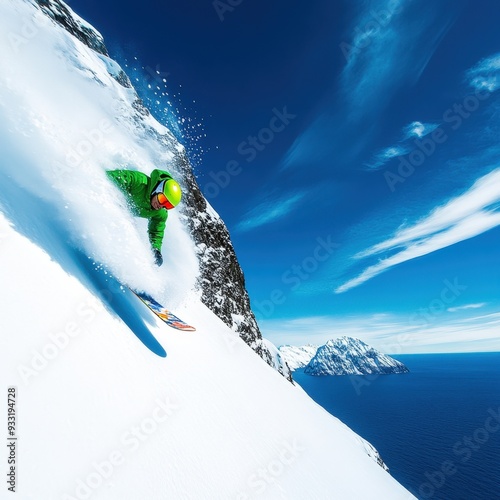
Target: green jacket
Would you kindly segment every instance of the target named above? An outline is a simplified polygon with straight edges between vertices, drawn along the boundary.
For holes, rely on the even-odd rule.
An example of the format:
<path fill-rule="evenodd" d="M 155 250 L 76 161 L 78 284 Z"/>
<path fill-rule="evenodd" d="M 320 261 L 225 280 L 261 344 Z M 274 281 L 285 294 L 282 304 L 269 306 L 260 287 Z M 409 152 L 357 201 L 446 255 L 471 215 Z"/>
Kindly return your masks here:
<path fill-rule="evenodd" d="M 149 219 L 148 228 L 149 239 L 152 247 L 161 250 L 165 227 L 168 216 L 168 211 L 164 208 L 157 210 L 152 209 L 151 204 L 151 195 L 155 188 L 161 181 L 173 178 L 168 172 L 156 169 L 151 172 L 150 177 L 140 172 L 128 170 L 112 170 L 105 172 L 108 176 L 124 193 L 132 213 L 137 216 Z"/>

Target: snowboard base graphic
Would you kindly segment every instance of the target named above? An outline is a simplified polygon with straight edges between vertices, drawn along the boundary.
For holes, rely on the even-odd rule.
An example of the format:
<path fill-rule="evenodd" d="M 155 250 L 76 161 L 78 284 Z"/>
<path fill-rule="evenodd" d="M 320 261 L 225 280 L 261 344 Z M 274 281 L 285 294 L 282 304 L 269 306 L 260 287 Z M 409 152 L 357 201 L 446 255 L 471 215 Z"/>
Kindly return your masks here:
<path fill-rule="evenodd" d="M 196 331 L 195 327 L 189 325 L 175 315 L 159 303 L 153 298 L 147 294 L 140 292 L 132 290 L 135 295 L 155 314 L 163 321 L 169 326 L 178 330 L 185 331 Z"/>

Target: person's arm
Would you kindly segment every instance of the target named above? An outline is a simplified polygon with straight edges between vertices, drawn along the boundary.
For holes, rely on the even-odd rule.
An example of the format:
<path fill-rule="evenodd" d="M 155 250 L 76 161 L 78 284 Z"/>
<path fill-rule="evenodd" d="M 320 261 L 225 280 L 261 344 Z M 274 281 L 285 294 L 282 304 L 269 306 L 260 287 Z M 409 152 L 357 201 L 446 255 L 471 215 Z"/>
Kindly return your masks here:
<path fill-rule="evenodd" d="M 119 187 L 122 191 L 130 193 L 136 188 L 147 181 L 147 177 L 143 173 L 135 171 L 118 169 L 116 170 L 110 170 L 106 171 L 107 176 Z"/>
<path fill-rule="evenodd" d="M 149 238 L 153 251 L 157 265 L 161 265 L 163 261 L 161 250 L 164 233 L 166 225 L 166 221 L 168 217 L 168 213 L 166 210 L 162 210 L 149 219 L 148 228 L 148 232 Z"/>

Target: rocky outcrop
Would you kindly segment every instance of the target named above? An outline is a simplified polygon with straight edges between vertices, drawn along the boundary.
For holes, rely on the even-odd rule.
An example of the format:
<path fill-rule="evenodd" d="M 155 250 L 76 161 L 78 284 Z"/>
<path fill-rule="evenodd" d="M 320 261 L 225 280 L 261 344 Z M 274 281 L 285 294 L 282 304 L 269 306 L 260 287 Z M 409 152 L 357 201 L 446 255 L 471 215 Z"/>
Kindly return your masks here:
<path fill-rule="evenodd" d="M 209 204 L 201 192 L 194 176 L 185 152 L 179 152 L 176 157 L 177 170 L 182 172 L 185 185 L 186 201 L 183 205 L 184 220 L 195 242 L 200 266 L 200 276 L 198 284 L 202 302 L 231 328 L 262 358 L 290 381 L 292 381 L 290 369 L 280 357 L 277 349 L 271 350 L 267 341 L 263 339 L 250 305 L 250 301 L 246 288 L 244 274 L 238 262 L 227 228 L 222 220 Z"/>
<path fill-rule="evenodd" d="M 102 35 L 94 28 L 74 13 L 65 3 L 55 0 L 36 0 L 36 2 L 44 13 L 66 29 L 70 33 L 82 42 L 97 52 L 105 56 L 109 56 L 107 49 L 106 49 Z"/>

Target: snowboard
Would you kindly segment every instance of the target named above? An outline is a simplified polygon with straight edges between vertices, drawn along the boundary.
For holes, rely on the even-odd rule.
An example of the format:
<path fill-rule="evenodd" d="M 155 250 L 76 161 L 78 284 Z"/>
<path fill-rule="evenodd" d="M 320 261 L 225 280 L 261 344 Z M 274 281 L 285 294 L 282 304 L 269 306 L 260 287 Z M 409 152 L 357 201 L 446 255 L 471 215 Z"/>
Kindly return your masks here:
<path fill-rule="evenodd" d="M 147 294 L 140 292 L 132 290 L 135 295 L 155 314 L 163 321 L 169 326 L 175 329 L 183 331 L 196 331 L 195 327 L 189 325 L 175 315 L 163 306 L 153 298 Z"/>

